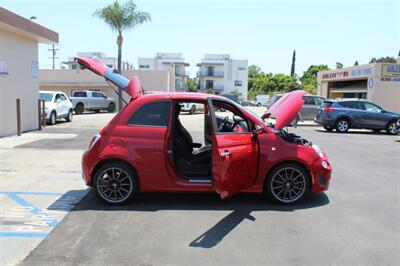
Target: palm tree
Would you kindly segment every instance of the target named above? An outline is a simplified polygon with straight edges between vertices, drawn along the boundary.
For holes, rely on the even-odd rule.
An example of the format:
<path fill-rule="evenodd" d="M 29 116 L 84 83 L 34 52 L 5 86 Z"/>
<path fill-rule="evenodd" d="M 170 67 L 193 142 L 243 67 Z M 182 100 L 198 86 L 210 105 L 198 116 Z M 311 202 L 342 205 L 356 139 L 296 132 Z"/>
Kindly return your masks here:
<path fill-rule="evenodd" d="M 151 21 L 151 17 L 149 13 L 139 11 L 133 1 L 130 0 L 121 5 L 117 0 L 113 3 L 95 11 L 93 15 L 99 18 L 111 27 L 112 31 L 118 34 L 117 40 L 118 50 L 118 58 L 117 60 L 118 70 L 121 74 L 122 52 L 123 38 L 122 33 L 127 30 L 131 30 L 147 21 Z M 118 103 L 119 109 L 120 111 L 122 107 L 122 91 L 119 87 L 118 91 L 119 93 L 119 99 Z"/>

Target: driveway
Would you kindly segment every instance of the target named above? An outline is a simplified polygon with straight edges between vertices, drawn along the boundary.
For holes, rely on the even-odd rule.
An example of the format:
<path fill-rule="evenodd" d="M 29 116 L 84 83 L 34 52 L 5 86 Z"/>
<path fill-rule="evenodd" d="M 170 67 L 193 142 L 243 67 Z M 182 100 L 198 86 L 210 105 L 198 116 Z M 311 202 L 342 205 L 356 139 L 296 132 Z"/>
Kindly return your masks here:
<path fill-rule="evenodd" d="M 330 190 L 325 193 L 310 196 L 303 203 L 287 207 L 272 204 L 262 196 L 242 194 L 221 202 L 216 194 L 142 194 L 137 201 L 123 207 L 107 207 L 98 202 L 91 191 L 81 200 L 21 264 L 26 265 L 172 265 L 247 265 L 251 264 L 320 265 L 398 265 L 400 258 L 399 196 L 400 198 L 399 136 L 390 136 L 383 134 L 373 134 L 367 131 L 357 131 L 347 134 L 328 133 L 317 127 L 310 126 L 290 129 L 326 149 L 334 170 Z M 70 129 L 64 125 L 65 129 L 84 134 L 90 129 L 83 122 L 81 126 Z M 71 191 L 86 191 L 78 183 Z M 73 158 L 75 170 L 80 158 Z M 56 178 L 65 178 L 56 171 Z M 60 167 L 65 171 L 70 171 L 70 167 Z M 80 179 L 78 172 L 72 176 Z M 188 115 L 188 119 L 198 119 Z M 92 124 L 95 119 L 87 119 Z M 45 182 L 55 182 L 54 178 Z M 85 119 L 81 116 L 75 120 Z"/>

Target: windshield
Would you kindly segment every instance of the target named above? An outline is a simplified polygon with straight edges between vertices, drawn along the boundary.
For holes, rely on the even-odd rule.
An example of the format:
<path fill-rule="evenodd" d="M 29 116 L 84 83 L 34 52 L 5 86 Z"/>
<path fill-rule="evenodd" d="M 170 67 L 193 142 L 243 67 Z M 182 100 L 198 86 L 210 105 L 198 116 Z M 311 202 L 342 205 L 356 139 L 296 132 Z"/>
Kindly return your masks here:
<path fill-rule="evenodd" d="M 50 102 L 52 99 L 54 94 L 52 93 L 39 93 L 39 97 L 41 100 L 45 100 L 45 102 Z"/>

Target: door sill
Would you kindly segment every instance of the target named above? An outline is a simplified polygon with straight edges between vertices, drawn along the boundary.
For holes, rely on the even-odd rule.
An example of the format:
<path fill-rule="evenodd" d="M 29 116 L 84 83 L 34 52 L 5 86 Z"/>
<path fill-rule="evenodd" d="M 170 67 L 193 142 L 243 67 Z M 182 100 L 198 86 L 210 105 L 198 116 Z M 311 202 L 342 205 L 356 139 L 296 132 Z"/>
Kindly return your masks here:
<path fill-rule="evenodd" d="M 211 180 L 207 179 L 188 179 L 188 182 L 191 183 L 198 183 L 211 184 Z"/>

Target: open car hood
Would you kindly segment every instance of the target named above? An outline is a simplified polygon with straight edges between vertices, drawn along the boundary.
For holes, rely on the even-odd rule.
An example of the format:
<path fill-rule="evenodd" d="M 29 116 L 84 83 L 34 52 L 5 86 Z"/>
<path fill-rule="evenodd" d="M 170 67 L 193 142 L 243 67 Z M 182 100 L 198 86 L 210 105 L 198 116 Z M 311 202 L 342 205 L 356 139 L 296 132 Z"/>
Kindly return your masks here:
<path fill-rule="evenodd" d="M 94 59 L 83 57 L 75 57 L 74 60 L 78 62 L 82 67 L 90 70 L 100 76 L 104 77 L 104 78 L 123 90 L 134 99 L 137 98 L 143 94 L 143 88 L 138 77 L 134 75 L 130 80 L 125 77 L 116 70 L 114 70 L 106 66 L 100 61 Z"/>
<path fill-rule="evenodd" d="M 297 90 L 285 94 L 274 104 L 266 111 L 262 117 L 264 119 L 272 116 L 276 120 L 275 125 L 275 129 L 278 130 L 282 129 L 284 127 L 289 126 L 296 117 L 298 113 L 301 109 L 304 102 L 303 97 L 306 93 L 305 91 L 301 90 Z"/>

